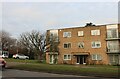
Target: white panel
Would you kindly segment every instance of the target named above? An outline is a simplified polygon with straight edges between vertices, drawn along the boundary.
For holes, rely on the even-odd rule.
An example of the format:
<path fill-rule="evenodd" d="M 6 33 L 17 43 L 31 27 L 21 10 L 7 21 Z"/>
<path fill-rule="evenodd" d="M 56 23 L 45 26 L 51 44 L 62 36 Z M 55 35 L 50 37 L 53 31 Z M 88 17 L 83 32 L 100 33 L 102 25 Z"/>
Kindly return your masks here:
<path fill-rule="evenodd" d="M 84 32 L 82 31 L 78 31 L 78 36 L 83 36 L 84 34 Z"/>
<path fill-rule="evenodd" d="M 58 30 L 50 30 L 50 34 L 57 35 L 58 37 Z"/>
<path fill-rule="evenodd" d="M 107 29 L 113 29 L 114 27 L 114 29 L 119 27 L 117 26 L 119 25 L 115 24 L 113 25 L 107 25 Z"/>

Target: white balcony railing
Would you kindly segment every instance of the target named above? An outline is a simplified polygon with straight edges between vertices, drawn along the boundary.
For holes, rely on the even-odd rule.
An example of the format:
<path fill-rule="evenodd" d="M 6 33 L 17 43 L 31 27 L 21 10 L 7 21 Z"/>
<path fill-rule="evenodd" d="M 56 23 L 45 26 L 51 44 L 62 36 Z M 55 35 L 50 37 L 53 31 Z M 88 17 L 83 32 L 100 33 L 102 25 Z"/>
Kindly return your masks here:
<path fill-rule="evenodd" d="M 120 49 L 107 49 L 107 52 L 110 53 L 120 53 Z"/>

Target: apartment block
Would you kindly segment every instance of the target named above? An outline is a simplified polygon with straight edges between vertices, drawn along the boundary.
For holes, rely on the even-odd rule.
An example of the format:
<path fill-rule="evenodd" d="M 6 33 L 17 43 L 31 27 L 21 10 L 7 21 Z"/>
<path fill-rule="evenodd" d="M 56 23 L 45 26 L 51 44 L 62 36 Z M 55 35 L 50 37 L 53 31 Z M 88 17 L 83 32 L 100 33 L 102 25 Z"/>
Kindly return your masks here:
<path fill-rule="evenodd" d="M 50 64 L 105 64 L 116 65 L 120 64 L 120 24 L 110 24 L 106 25 L 96 25 L 98 26 L 91 25 L 80 27 L 67 28 L 51 30 L 47 30 L 47 36 L 46 34 L 47 39 L 46 54 L 46 62 Z"/>

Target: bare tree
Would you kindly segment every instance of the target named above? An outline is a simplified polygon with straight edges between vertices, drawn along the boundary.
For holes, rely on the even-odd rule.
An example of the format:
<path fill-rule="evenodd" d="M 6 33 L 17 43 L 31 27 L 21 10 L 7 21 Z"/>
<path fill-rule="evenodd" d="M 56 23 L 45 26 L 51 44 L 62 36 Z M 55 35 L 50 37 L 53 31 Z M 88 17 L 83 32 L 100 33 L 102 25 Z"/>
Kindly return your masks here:
<path fill-rule="evenodd" d="M 17 39 L 13 38 L 11 34 L 10 33 L 3 30 L 0 30 L 0 49 L 3 51 L 8 51 L 9 53 L 9 57 L 12 57 L 13 54 L 16 53 L 16 43 Z"/>
<path fill-rule="evenodd" d="M 7 50 L 11 48 L 11 47 L 15 45 L 16 41 L 16 39 L 12 38 L 10 34 L 10 33 L 7 32 L 2 30 L 1 32 L 0 30 L 0 39 L 2 50 Z"/>
<path fill-rule="evenodd" d="M 59 47 L 58 49 L 59 41 L 58 35 L 51 33 L 48 31 L 46 37 L 46 51 L 51 52 L 59 52 Z"/>
<path fill-rule="evenodd" d="M 50 35 L 49 37 L 48 35 L 46 46 L 47 47 L 46 50 L 50 52 L 58 52 L 59 51 L 58 46 L 59 42 L 58 37 Z"/>
<path fill-rule="evenodd" d="M 31 33 L 27 32 L 20 35 L 21 36 L 20 40 L 22 40 L 20 42 L 27 48 L 28 48 L 29 51 L 34 51 L 34 55 L 37 55 L 35 56 L 40 57 L 41 60 L 42 56 L 43 52 L 44 54 L 44 44 L 45 46 L 44 42 L 45 38 L 44 40 L 45 35 L 40 33 L 40 32 L 33 30 L 35 31 L 29 32 Z"/>

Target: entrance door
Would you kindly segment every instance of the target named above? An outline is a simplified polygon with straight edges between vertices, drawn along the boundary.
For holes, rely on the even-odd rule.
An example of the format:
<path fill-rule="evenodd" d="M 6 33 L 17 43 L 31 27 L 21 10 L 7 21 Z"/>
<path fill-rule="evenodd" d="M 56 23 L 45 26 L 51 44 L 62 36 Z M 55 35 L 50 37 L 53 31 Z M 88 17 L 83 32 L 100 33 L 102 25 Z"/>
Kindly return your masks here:
<path fill-rule="evenodd" d="M 77 56 L 77 64 L 85 64 L 86 62 L 86 56 L 84 56 L 80 55 L 82 56 Z"/>
<path fill-rule="evenodd" d="M 53 55 L 50 55 L 50 64 L 53 64 L 54 61 L 52 60 L 54 60 Z"/>
<path fill-rule="evenodd" d="M 84 56 L 80 56 L 79 58 L 80 60 L 79 64 L 83 64 L 84 62 Z"/>
<path fill-rule="evenodd" d="M 57 64 L 58 55 L 50 55 L 50 64 Z"/>

